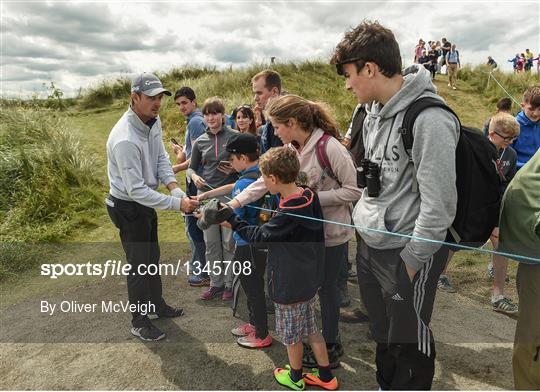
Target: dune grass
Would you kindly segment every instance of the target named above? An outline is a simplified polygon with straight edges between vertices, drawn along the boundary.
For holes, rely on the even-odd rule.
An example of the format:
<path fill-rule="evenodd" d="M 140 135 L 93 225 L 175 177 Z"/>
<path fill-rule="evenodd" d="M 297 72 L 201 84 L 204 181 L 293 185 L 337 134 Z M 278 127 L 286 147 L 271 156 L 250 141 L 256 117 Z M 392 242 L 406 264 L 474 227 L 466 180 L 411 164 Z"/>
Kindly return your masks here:
<path fill-rule="evenodd" d="M 91 228 L 95 225 L 86 213 L 95 209 L 98 204 L 98 189 L 102 186 L 93 169 L 92 163 L 93 157 L 85 151 L 78 140 L 69 131 L 64 120 L 52 110 L 15 108 L 0 111 L 0 238 L 2 245 L 0 249 L 0 276 L 29 267 L 37 262 L 30 251 L 21 245 L 21 252 L 13 251 L 13 243 L 28 243 L 57 242 L 67 238 L 68 233 L 75 227 Z"/>
<path fill-rule="evenodd" d="M 534 70 L 530 72 L 514 73 L 510 73 L 502 72 L 498 70 L 492 71 L 489 67 L 483 66 L 471 67 L 467 66 L 459 71 L 459 76 L 461 80 L 465 81 L 473 88 L 474 92 L 486 98 L 490 103 L 494 104 L 502 97 L 506 95 L 502 87 L 519 103 L 521 103 L 525 90 L 530 86 L 536 84 L 540 84 L 540 75 Z M 522 109 L 514 102 L 513 111 L 515 114 Z M 492 74 L 491 78 L 488 76 Z"/>

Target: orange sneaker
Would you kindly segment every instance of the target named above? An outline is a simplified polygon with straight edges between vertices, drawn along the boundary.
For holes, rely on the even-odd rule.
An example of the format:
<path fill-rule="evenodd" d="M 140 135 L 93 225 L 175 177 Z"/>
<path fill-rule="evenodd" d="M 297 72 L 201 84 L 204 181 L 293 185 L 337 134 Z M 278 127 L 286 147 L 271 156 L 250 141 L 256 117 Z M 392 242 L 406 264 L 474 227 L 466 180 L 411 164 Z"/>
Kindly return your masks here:
<path fill-rule="evenodd" d="M 319 371 L 317 368 L 313 368 L 311 373 L 303 373 L 303 379 L 307 385 L 317 386 L 322 388 L 326 390 L 338 390 L 338 382 L 336 377 L 333 377 L 331 381 L 326 382 L 322 381 L 319 377 Z"/>
<path fill-rule="evenodd" d="M 264 339 L 257 338 L 255 332 L 253 332 L 248 335 L 237 339 L 237 343 L 241 346 L 248 348 L 264 348 L 270 346 L 272 343 L 272 338 L 269 333 Z"/>

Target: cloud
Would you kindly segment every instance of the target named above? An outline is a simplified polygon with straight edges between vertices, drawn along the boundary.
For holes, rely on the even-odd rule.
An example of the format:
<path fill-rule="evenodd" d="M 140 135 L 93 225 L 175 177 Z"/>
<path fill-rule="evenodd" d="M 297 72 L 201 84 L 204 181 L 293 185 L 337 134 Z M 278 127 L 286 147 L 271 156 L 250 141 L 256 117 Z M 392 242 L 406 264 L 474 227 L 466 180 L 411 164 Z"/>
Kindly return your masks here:
<path fill-rule="evenodd" d="M 17 57 L 26 57 L 32 59 L 38 58 L 61 59 L 65 59 L 70 56 L 70 50 L 64 46 L 52 45 L 50 42 L 39 37 L 21 37 L 12 32 L 3 35 L 2 40 L 9 45 L 3 44 L 2 58 Z"/>
<path fill-rule="evenodd" d="M 407 3 L 390 1 L 370 2 L 335 1 L 331 2 L 285 1 L 262 1 L 241 2 L 208 1 L 198 2 L 92 2 L 12 2 L 3 4 L 2 27 L 3 52 L 1 61 L 5 77 L 4 91 L 19 93 L 42 82 L 53 81 L 69 95 L 78 89 L 125 72 L 158 71 L 189 64 L 221 67 L 269 60 L 273 55 L 281 62 L 308 59 L 327 59 L 346 30 L 366 19 L 375 20 L 392 29 L 400 45 L 405 64 L 410 63 L 414 47 L 419 37 L 429 40 L 445 36 L 457 45 L 465 62 L 481 63 L 489 53 L 506 67 L 503 59 L 529 47 L 535 54 L 538 50 L 540 31 L 538 20 L 540 4 L 532 2 L 431 2 Z"/>
<path fill-rule="evenodd" d="M 98 3 L 86 4 L 54 3 L 33 3 L 9 3 L 8 14 L 5 18 L 5 23 L 11 26 L 9 32 L 16 36 L 15 42 L 26 43 L 39 37 L 40 41 L 50 47 L 75 48 L 79 50 L 85 49 L 95 51 L 131 51 L 148 49 L 152 30 L 147 25 L 138 25 L 136 29 L 124 23 L 122 17 L 115 18 L 106 5 Z"/>
<path fill-rule="evenodd" d="M 27 81 L 46 80 L 48 72 L 43 72 L 30 70 L 13 65 L 7 65 L 2 68 L 2 81 L 4 82 Z"/>

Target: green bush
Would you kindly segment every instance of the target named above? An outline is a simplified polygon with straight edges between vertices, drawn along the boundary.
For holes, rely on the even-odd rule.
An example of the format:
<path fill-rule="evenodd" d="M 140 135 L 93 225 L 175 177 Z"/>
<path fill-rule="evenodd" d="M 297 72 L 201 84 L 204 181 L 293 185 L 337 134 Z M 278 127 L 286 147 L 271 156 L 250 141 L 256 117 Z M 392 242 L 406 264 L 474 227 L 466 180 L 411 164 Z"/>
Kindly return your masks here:
<path fill-rule="evenodd" d="M 100 191 L 102 187 L 93 168 L 94 157 L 87 153 L 66 127 L 63 121 L 52 110 L 32 110 L 17 108 L 12 108 L 0 111 L 0 240 L 2 244 L 0 256 L 0 277 L 10 271 L 18 271 L 23 267 L 13 260 L 24 260 L 25 265 L 33 264 L 38 261 L 30 255 L 17 255 L 11 254 L 9 243 L 27 243 L 56 242 L 64 238 L 71 230 L 79 225 L 83 216 L 92 214 L 93 210 L 100 205 Z"/>
<path fill-rule="evenodd" d="M 127 78 L 121 78 L 111 82 L 105 80 L 101 82 L 95 87 L 90 88 L 83 96 L 80 104 L 83 109 L 99 108 L 112 105 L 115 99 L 125 99 L 130 95 L 131 81 Z"/>

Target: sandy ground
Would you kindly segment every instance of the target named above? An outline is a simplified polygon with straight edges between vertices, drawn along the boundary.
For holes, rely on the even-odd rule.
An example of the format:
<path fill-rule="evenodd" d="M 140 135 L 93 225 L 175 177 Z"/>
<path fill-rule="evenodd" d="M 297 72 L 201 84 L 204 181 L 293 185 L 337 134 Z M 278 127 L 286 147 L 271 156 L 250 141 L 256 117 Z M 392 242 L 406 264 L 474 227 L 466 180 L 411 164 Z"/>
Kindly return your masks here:
<path fill-rule="evenodd" d="M 271 376 L 272 368 L 286 364 L 286 349 L 278 342 L 264 350 L 247 350 L 238 346 L 230 333 L 238 320 L 234 319 L 228 305 L 220 300 L 205 302 L 198 299 L 202 288 L 190 288 L 184 277 L 164 277 L 164 296 L 170 304 L 184 307 L 186 315 L 172 320 L 157 320 L 156 324 L 168 334 L 162 342 L 143 343 L 129 333 L 130 315 L 123 313 L 56 313 L 51 316 L 40 312 L 40 301 L 45 300 L 56 303 L 66 300 L 74 300 L 80 303 L 100 303 L 102 299 L 117 301 L 126 300 L 126 284 L 122 278 L 86 280 L 83 284 L 28 298 L 0 307 L 1 340 L 0 385 L 1 389 L 141 389 L 145 390 L 162 389 L 266 389 L 280 389 Z M 511 352 L 515 321 L 460 295 L 438 292 L 432 325 L 437 342 L 436 376 L 433 389 L 512 389 Z M 346 353 L 336 373 L 343 389 L 377 389 L 374 373 L 374 344 L 370 341 L 367 325 L 342 324 L 340 328 Z M 357 284 L 349 282 L 349 289 L 358 304 Z M 268 323 L 273 326 L 273 316 Z"/>

